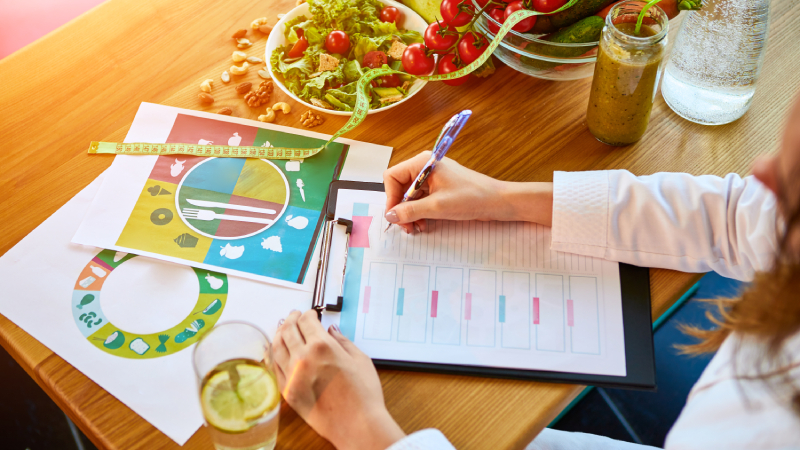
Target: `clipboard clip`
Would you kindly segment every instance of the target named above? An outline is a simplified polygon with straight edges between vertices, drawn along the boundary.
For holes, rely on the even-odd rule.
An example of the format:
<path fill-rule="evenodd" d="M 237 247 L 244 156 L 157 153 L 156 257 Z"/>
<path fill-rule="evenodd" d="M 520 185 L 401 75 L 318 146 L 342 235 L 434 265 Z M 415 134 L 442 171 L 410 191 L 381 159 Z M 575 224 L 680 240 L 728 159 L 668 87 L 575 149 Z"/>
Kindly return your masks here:
<path fill-rule="evenodd" d="M 349 242 L 353 227 L 353 221 L 340 218 L 335 220 L 326 218 L 323 227 L 323 235 L 320 258 L 317 271 L 314 290 L 312 308 L 317 311 L 318 318 L 321 319 L 323 311 L 341 312 L 343 305 L 343 298 L 344 278 L 348 256 Z M 325 292 L 329 262 L 331 255 L 331 251 L 333 231 L 337 225 L 342 225 L 346 227 L 346 238 L 344 256 L 344 264 L 342 274 L 342 282 L 336 304 L 325 304 Z"/>

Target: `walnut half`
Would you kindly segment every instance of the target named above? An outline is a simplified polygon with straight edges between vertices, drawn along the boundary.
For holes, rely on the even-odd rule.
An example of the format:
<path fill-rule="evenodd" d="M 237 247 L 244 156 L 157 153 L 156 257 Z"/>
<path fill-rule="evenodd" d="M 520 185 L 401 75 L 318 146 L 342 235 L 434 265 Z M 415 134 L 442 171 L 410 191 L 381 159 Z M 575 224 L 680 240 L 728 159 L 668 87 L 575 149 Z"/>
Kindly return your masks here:
<path fill-rule="evenodd" d="M 317 126 L 322 124 L 325 120 L 319 115 L 313 113 L 310 109 L 300 116 L 300 120 L 302 125 L 309 128 Z"/>

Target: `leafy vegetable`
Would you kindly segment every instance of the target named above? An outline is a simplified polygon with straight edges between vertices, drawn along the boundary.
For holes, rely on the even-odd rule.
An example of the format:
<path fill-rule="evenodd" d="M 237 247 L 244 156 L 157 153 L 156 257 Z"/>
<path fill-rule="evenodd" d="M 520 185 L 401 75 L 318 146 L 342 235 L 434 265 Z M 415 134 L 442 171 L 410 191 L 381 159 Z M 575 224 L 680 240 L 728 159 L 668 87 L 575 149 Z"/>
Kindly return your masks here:
<path fill-rule="evenodd" d="M 353 110 L 356 98 L 356 82 L 370 70 L 363 67 L 363 57 L 370 51 L 388 52 L 393 39 L 400 39 L 406 44 L 424 42 L 420 33 L 410 30 L 399 30 L 394 22 L 382 22 L 379 17 L 383 4 L 377 0 L 308 0 L 310 17 L 300 16 L 286 22 L 285 36 L 289 45 L 275 49 L 269 59 L 274 72 L 282 76 L 284 85 L 292 92 L 303 100 L 332 98 L 336 101 L 327 101 L 338 110 Z M 343 30 L 350 39 L 350 45 L 345 54 L 332 55 L 341 61 L 335 70 L 317 73 L 320 53 L 325 52 L 325 39 L 332 30 Z M 301 59 L 287 61 L 286 56 L 293 43 L 297 42 L 302 34 L 310 44 Z M 372 96 L 371 107 L 377 108 L 382 106 L 377 96 Z"/>

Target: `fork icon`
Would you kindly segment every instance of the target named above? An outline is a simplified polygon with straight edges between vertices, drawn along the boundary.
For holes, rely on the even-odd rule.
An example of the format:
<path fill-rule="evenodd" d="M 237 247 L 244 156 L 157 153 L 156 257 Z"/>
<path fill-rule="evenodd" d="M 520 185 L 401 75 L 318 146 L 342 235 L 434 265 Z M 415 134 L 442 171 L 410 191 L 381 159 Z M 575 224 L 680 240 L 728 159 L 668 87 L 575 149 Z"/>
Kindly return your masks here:
<path fill-rule="evenodd" d="M 267 224 L 273 224 L 274 220 L 262 218 L 241 216 L 236 215 L 222 214 L 215 213 L 214 211 L 201 209 L 184 208 L 182 212 L 183 218 L 205 221 L 211 221 L 216 219 L 234 221 Z"/>

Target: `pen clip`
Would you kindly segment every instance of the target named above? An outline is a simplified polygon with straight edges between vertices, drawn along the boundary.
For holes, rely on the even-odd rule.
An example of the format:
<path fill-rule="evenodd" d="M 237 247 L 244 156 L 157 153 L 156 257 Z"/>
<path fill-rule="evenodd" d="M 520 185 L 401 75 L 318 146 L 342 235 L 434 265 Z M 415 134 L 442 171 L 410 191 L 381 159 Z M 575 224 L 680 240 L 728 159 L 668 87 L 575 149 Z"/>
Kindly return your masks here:
<path fill-rule="evenodd" d="M 450 118 L 443 128 L 434 145 L 432 159 L 438 161 L 442 159 L 469 118 L 472 114 L 471 110 L 464 110 Z"/>

